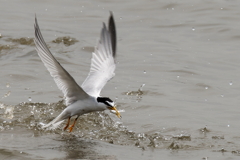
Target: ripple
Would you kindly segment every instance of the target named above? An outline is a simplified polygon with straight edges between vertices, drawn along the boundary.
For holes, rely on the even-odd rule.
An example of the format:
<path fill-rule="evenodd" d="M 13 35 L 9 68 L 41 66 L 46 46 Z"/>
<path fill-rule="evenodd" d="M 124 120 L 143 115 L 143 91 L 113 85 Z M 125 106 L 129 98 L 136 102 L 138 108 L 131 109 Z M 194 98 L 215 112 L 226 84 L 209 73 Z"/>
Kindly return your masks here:
<path fill-rule="evenodd" d="M 16 47 L 13 45 L 1 45 L 0 43 L 0 51 L 5 50 L 10 50 Z"/>
<path fill-rule="evenodd" d="M 59 37 L 52 41 L 54 43 L 59 43 L 57 44 L 62 43 L 66 46 L 69 46 L 75 44 L 76 42 L 80 42 L 74 38 L 67 36 L 65 37 Z"/>
<path fill-rule="evenodd" d="M 191 141 L 191 135 L 187 134 L 181 134 L 179 135 L 173 136 L 174 139 L 178 140 Z"/>
<path fill-rule="evenodd" d="M 82 48 L 83 50 L 89 53 L 90 53 L 94 52 L 95 48 L 90 46 L 86 46 Z"/>
<path fill-rule="evenodd" d="M 34 39 L 33 38 L 21 37 L 23 38 L 19 38 L 13 39 L 15 38 L 9 38 L 5 40 L 7 41 L 20 44 L 23 45 L 34 46 L 35 44 L 34 43 Z"/>
<path fill-rule="evenodd" d="M 192 75 L 199 75 L 196 73 L 191 71 L 183 70 L 172 70 L 169 72 L 172 72 L 181 73 L 179 74 L 183 73 L 181 74 Z"/>
<path fill-rule="evenodd" d="M 212 136 L 212 140 L 213 139 L 217 140 L 224 139 L 224 136 Z"/>
<path fill-rule="evenodd" d="M 198 83 L 195 85 L 201 87 L 201 88 L 206 90 L 211 88 L 211 86 L 203 83 Z"/>

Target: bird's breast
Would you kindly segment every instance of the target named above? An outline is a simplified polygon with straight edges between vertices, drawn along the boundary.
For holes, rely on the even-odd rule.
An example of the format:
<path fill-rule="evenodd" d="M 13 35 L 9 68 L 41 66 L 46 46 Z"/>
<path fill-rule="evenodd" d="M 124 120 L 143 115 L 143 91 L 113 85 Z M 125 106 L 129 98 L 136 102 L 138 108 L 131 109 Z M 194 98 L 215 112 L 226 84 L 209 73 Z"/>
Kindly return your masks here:
<path fill-rule="evenodd" d="M 70 112 L 71 116 L 78 115 L 79 115 L 79 116 L 83 114 L 88 113 L 95 111 L 101 111 L 102 109 L 97 106 L 97 102 L 91 99 L 86 99 L 88 100 L 80 100 L 75 102 L 67 107 L 68 112 Z"/>

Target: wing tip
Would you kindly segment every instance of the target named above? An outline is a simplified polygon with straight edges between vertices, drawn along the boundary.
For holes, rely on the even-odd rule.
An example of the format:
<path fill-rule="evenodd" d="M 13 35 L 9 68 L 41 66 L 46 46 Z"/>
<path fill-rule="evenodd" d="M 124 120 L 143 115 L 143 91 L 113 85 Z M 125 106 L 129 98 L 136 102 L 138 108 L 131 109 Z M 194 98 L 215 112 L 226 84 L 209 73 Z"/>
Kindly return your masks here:
<path fill-rule="evenodd" d="M 110 11 L 110 15 L 108 24 L 108 28 L 111 38 L 112 47 L 113 57 L 116 57 L 116 52 L 117 40 L 116 42 L 117 36 L 116 31 L 115 22 L 114 18 L 113 13 L 114 12 Z"/>
<path fill-rule="evenodd" d="M 37 16 L 35 12 L 35 20 L 34 27 L 36 31 L 37 23 L 38 25 L 37 20 Z"/>
<path fill-rule="evenodd" d="M 114 20 L 113 16 L 113 12 L 112 11 L 108 11 L 110 12 L 110 16 L 109 19 L 113 18 Z"/>

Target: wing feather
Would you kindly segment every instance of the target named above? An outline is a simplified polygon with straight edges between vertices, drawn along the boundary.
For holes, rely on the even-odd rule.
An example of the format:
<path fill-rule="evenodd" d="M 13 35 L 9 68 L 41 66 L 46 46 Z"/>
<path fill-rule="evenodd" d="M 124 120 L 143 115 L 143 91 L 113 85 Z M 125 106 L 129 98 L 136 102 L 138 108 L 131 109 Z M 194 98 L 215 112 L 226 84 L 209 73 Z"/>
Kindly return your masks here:
<path fill-rule="evenodd" d="M 54 78 L 55 82 L 60 90 L 63 92 L 64 96 L 66 99 L 66 104 L 69 105 L 78 100 L 87 98 L 89 96 L 76 82 L 73 78 L 60 64 L 54 57 L 51 53 L 46 44 L 43 38 L 39 27 L 37 22 L 37 18 L 35 16 L 35 26 L 34 24 L 35 32 L 35 38 L 34 40 L 38 54 L 47 69 L 50 73 L 50 75 Z"/>
<path fill-rule="evenodd" d="M 101 31 L 100 39 L 95 50 L 93 54 L 92 52 L 91 66 L 90 71 L 88 76 L 85 80 L 82 85 L 82 88 L 90 95 L 95 96 L 99 96 L 102 89 L 109 80 L 114 77 L 115 73 L 114 73 L 116 66 L 115 62 L 116 52 L 116 32 L 114 20 L 112 13 L 111 14 L 109 20 L 108 30 L 107 28 L 105 24 L 106 23 L 103 23 L 103 27 Z"/>

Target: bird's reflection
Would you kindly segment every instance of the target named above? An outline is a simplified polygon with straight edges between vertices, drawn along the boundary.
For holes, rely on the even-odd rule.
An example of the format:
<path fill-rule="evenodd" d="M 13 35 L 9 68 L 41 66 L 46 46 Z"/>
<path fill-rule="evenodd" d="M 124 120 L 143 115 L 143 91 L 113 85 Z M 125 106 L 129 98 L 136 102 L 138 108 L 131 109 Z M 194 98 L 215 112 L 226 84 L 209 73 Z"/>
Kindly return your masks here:
<path fill-rule="evenodd" d="M 65 135 L 60 138 L 64 141 L 63 145 L 60 148 L 60 150 L 65 152 L 66 154 L 65 160 L 66 159 L 116 159 L 116 157 L 112 155 L 104 155 L 101 153 L 97 152 L 97 148 L 101 147 L 101 145 L 99 142 L 91 140 L 88 140 L 82 139 L 74 135 Z"/>

